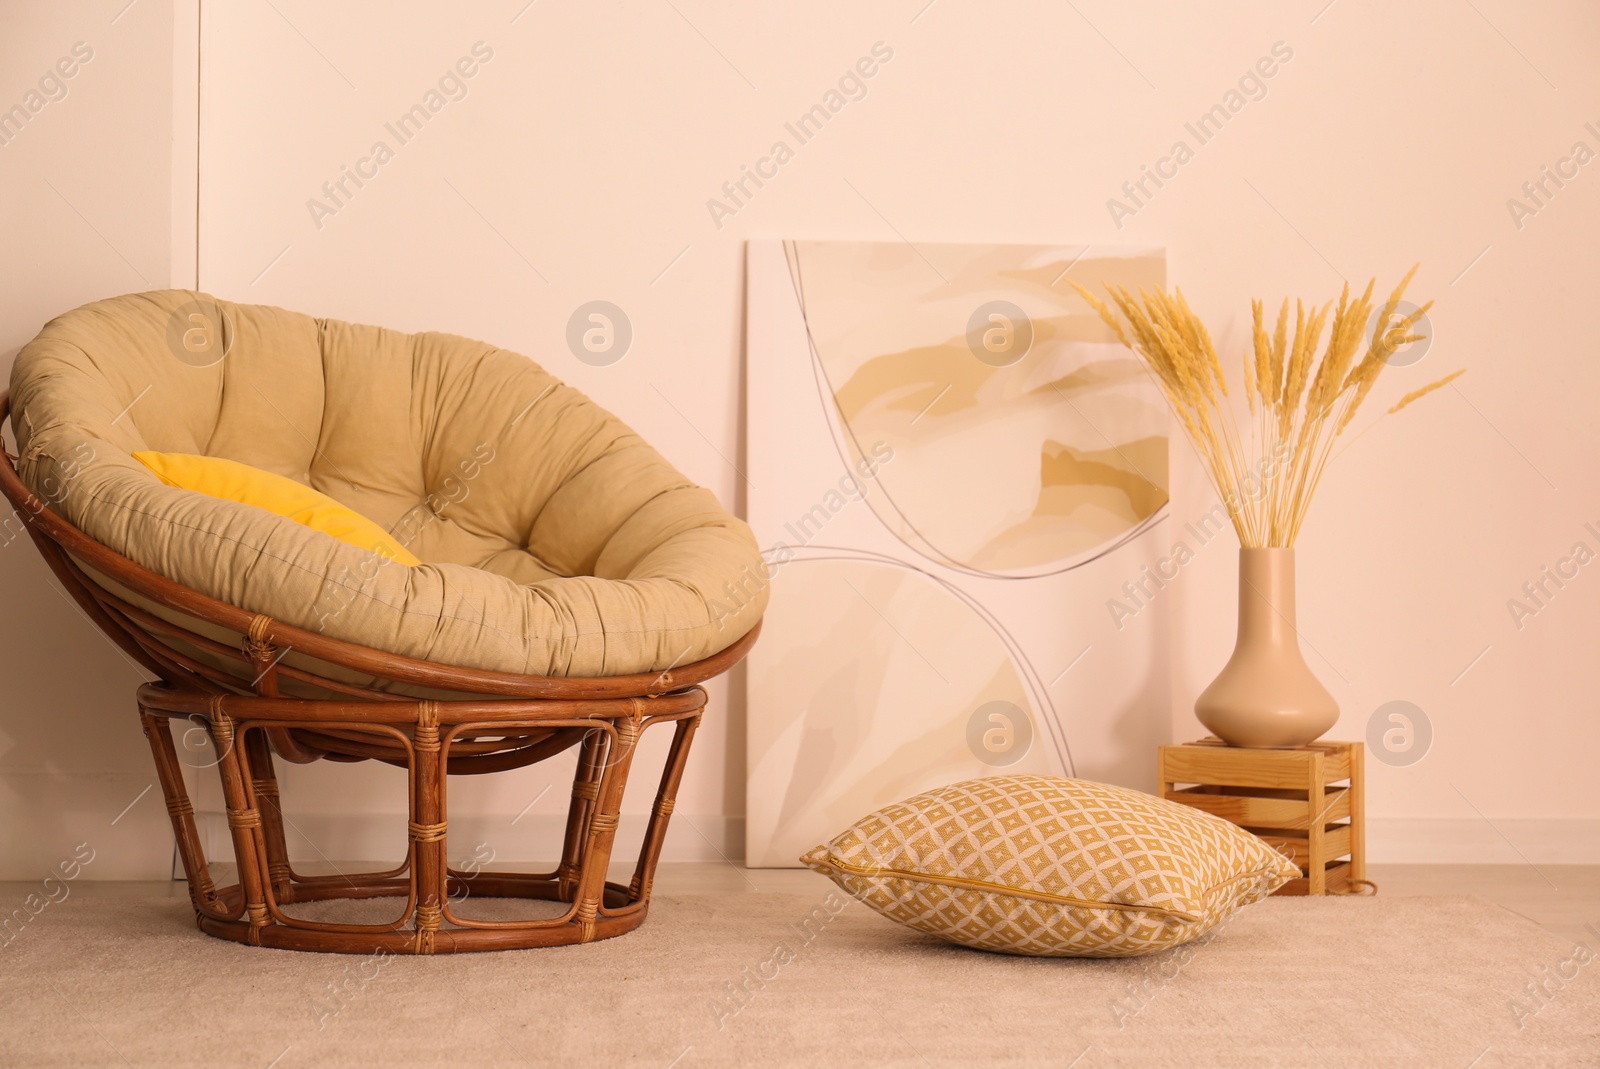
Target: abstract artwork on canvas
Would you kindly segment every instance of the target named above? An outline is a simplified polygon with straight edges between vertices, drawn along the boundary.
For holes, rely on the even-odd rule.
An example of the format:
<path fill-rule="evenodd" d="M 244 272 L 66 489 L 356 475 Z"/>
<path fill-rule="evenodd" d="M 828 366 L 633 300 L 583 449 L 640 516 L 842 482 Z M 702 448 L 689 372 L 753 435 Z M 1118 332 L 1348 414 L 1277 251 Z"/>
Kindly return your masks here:
<path fill-rule="evenodd" d="M 1149 756 L 1166 737 L 1166 615 L 1157 573 L 1167 512 L 1167 413 L 1156 386 L 1064 279 L 1161 289 L 1166 265 L 1160 249 L 771 241 L 748 245 L 747 373 L 749 516 L 772 571 L 772 602 L 748 671 L 747 862 L 782 867 L 870 810 L 931 787 L 971 777 L 1033 770 L 1147 787 Z"/>

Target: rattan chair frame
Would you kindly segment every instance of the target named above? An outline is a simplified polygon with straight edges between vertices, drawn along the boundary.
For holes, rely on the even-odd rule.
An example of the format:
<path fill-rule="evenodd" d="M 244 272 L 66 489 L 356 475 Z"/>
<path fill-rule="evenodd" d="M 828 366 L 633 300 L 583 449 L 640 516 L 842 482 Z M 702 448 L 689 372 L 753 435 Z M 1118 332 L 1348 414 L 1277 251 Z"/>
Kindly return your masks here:
<path fill-rule="evenodd" d="M 724 650 L 701 661 L 655 673 L 589 678 L 529 676 L 436 664 L 338 640 L 220 602 L 151 571 L 89 537 L 32 492 L 19 478 L 16 456 L 5 447 L 0 486 L 50 568 L 91 620 L 156 679 L 137 688 L 138 714 L 150 745 L 201 931 L 254 946 L 326 952 L 428 954 L 585 943 L 626 933 L 645 921 L 655 872 L 692 741 L 707 702 L 702 683 L 737 664 L 757 639 L 760 625 Z M 406 857 L 390 870 L 326 875 L 301 874 L 290 861 L 275 758 L 293 762 L 378 760 L 406 769 L 409 801 Z M 575 747 L 579 749 L 559 864 L 543 872 L 467 871 L 448 864 L 447 784 L 450 775 L 495 773 L 544 760 Z M 219 888 L 214 881 L 172 733 L 174 720 L 203 726 L 213 746 L 239 880 Z M 618 829 L 621 803 L 640 737 L 655 725 L 672 725 L 672 737 L 630 883 L 606 881 Z M 384 924 L 335 923 L 294 916 L 282 907 L 307 901 L 404 897 L 402 913 Z M 559 915 L 519 920 L 474 920 L 457 907 L 463 897 L 537 899 L 566 905 Z M 91 571 L 163 609 L 239 637 L 234 647 L 134 604 L 89 577 Z M 373 679 L 368 688 L 306 668 L 307 658 Z M 415 698 L 380 688 L 388 684 L 416 688 L 436 697 Z M 301 697 L 283 693 L 283 685 L 329 693 L 333 697 Z M 10 394 L 0 393 L 0 429 L 10 418 Z M 209 662 L 238 663 L 236 673 Z"/>

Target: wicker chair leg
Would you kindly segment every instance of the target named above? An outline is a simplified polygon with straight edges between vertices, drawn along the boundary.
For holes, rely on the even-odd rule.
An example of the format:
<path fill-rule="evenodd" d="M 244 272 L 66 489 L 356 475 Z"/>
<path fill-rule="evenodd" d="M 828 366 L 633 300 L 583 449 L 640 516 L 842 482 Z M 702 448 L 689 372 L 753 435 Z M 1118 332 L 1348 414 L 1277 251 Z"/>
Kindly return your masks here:
<path fill-rule="evenodd" d="M 419 704 L 413 744 L 413 759 L 409 770 L 412 792 L 410 833 L 412 860 L 412 879 L 417 904 L 415 912 L 416 954 L 432 954 L 435 948 L 435 938 L 441 926 L 443 904 L 447 895 L 446 823 L 443 815 L 446 787 L 445 767 L 442 761 L 437 708 L 431 701 Z"/>
<path fill-rule="evenodd" d="M 213 744 L 220 757 L 218 768 L 222 781 L 225 805 L 244 897 L 244 907 L 249 926 L 246 942 L 260 946 L 260 931 L 270 920 L 266 902 L 260 812 L 251 805 L 247 785 L 248 777 L 241 748 L 237 743 L 236 721 L 225 711 L 224 698 L 215 695 L 210 702 L 210 728 Z"/>
<path fill-rule="evenodd" d="M 619 822 L 620 807 L 640 731 L 640 723 L 634 718 L 615 723 L 613 737 L 587 833 L 575 896 L 576 908 L 573 918 L 580 928 L 580 942 L 588 943 L 595 938 L 597 917 L 606 890 L 606 876 Z"/>
<path fill-rule="evenodd" d="M 603 772 L 608 734 L 599 728 L 585 735 L 581 744 L 574 781 L 561 861 L 556 873 L 558 898 L 563 902 L 572 902 L 575 885 L 580 871 L 590 823 L 598 797 L 601 777 Z"/>
<path fill-rule="evenodd" d="M 244 754 L 249 766 L 252 800 L 261 817 L 263 842 L 267 860 L 268 876 L 277 902 L 293 901 L 293 875 L 288 855 L 279 787 L 267 736 L 260 730 L 248 732 Z"/>
<path fill-rule="evenodd" d="M 204 855 L 194 815 L 194 808 L 184 785 L 168 718 L 150 713 L 140 706 L 140 717 L 144 732 L 150 744 L 158 777 L 172 824 L 192 903 L 198 912 L 222 918 L 227 914 L 222 907 Z"/>
<path fill-rule="evenodd" d="M 701 715 L 676 721 L 674 736 L 651 813 L 634 874 L 629 886 L 629 898 L 632 903 L 647 901 L 651 892 L 654 874 L 659 858 L 694 734 L 701 720 Z"/>

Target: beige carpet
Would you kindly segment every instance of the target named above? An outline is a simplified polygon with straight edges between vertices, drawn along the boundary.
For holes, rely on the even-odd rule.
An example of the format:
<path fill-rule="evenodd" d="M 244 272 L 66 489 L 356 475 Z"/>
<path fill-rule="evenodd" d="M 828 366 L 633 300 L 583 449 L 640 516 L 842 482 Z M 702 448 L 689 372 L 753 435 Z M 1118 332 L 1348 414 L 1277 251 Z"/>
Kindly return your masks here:
<path fill-rule="evenodd" d="M 198 934 L 185 907 L 171 900 L 75 897 L 47 909 L 0 952 L 0 1065 L 213 1067 L 386 1066 L 739 1066 L 861 1064 L 896 1066 L 1387 1067 L 1600 1066 L 1600 963 L 1577 964 L 1573 946 L 1500 907 L 1470 897 L 1271 900 L 1246 909 L 1206 944 L 1132 962 L 1025 960 L 962 950 L 901 930 L 852 902 L 830 917 L 821 881 L 815 896 L 766 894 L 662 899 L 639 932 L 586 947 L 374 962 L 363 959 L 244 948 Z"/>

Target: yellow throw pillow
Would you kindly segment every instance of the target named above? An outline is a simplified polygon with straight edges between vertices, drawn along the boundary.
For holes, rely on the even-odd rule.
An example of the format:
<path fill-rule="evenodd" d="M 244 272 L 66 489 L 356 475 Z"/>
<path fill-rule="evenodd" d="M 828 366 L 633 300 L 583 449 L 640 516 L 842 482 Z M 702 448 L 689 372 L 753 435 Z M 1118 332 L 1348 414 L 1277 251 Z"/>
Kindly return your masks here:
<path fill-rule="evenodd" d="M 1262 899 L 1300 873 L 1291 861 L 1254 836 L 1215 816 L 1147 794 L 1089 781 L 1034 775 L 1011 775 L 959 782 L 875 811 L 800 860 L 890 920 L 969 947 L 1031 956 L 1128 957 L 1160 951 L 1201 936 L 1240 907 Z"/>
<path fill-rule="evenodd" d="M 187 454 L 140 451 L 132 456 L 154 472 L 165 484 L 264 509 L 345 542 L 409 566 L 420 565 L 421 561 L 377 524 L 326 495 L 286 477 L 226 459 Z"/>

